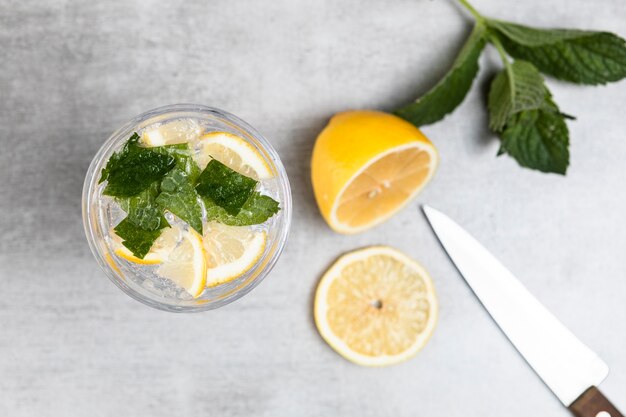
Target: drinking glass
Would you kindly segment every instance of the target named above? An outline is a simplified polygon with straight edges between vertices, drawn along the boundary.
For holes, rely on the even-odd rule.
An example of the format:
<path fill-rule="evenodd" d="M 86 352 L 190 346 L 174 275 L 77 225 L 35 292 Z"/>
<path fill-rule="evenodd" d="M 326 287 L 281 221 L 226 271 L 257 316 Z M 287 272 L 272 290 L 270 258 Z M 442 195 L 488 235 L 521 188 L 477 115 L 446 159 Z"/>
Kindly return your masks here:
<path fill-rule="evenodd" d="M 172 312 L 197 312 L 218 308 L 239 299 L 259 284 L 270 272 L 277 261 L 285 245 L 290 227 L 292 207 L 290 187 L 286 172 L 275 149 L 257 130 L 239 118 L 223 110 L 196 104 L 174 104 L 148 111 L 130 120 L 108 138 L 93 159 L 87 172 L 83 189 L 82 206 L 83 220 L 88 243 L 96 260 L 109 279 L 129 296 L 151 307 Z M 124 260 L 115 255 L 109 231 L 126 215 L 109 197 L 102 195 L 104 184 L 98 184 L 101 172 L 112 154 L 120 149 L 133 133 L 155 124 L 161 124 L 180 119 L 191 119 L 196 121 L 208 132 L 214 131 L 227 132 L 238 136 L 254 147 L 270 167 L 273 178 L 261 181 L 260 190 L 280 203 L 280 211 L 259 227 L 266 231 L 267 239 L 264 253 L 248 271 L 234 280 L 206 289 L 199 298 L 182 297 L 166 281 L 146 272 L 145 268 Z"/>

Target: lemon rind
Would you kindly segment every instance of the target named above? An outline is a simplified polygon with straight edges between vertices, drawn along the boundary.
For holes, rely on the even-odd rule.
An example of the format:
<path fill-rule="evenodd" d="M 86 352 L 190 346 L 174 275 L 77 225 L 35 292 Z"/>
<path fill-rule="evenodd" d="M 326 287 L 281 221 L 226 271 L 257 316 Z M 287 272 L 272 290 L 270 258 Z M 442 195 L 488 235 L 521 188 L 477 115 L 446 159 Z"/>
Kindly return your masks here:
<path fill-rule="evenodd" d="M 136 264 L 145 265 L 157 265 L 162 263 L 162 259 L 152 259 L 148 257 L 153 253 L 149 253 L 142 259 L 135 256 L 128 250 L 124 246 L 124 248 L 121 247 L 114 250 L 115 255 L 125 260 Z"/>
<path fill-rule="evenodd" d="M 201 136 L 197 146 L 203 149 L 207 145 L 202 144 L 213 142 L 219 144 L 228 148 L 241 156 L 242 160 L 247 164 L 251 166 L 258 176 L 257 180 L 265 180 L 273 177 L 271 170 L 267 162 L 256 148 L 242 138 L 229 132 L 223 132 L 211 132 Z M 205 167 L 200 166 L 201 169 Z"/>
<path fill-rule="evenodd" d="M 260 238 L 260 244 L 257 244 L 257 248 L 252 254 L 252 256 L 245 256 L 249 251 L 247 250 L 242 257 L 231 263 L 220 265 L 214 268 L 208 268 L 207 275 L 206 287 L 210 288 L 230 282 L 242 276 L 254 266 L 264 254 L 267 243 L 267 237 L 265 232 L 257 232 L 253 238 L 253 242 Z M 222 271 L 231 269 L 235 264 L 238 268 L 233 268 L 235 272 L 223 273 Z M 217 276 L 217 278 L 212 277 Z"/>

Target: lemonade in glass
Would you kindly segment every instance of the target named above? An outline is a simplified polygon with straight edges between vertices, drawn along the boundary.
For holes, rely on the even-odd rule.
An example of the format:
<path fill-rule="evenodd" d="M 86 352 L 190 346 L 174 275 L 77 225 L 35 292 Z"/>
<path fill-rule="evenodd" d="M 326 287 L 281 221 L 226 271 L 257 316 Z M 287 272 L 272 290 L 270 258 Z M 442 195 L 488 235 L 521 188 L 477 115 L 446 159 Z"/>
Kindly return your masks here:
<path fill-rule="evenodd" d="M 291 195 L 286 172 L 275 150 L 261 134 L 236 116 L 214 108 L 192 104 L 181 104 L 158 108 L 135 117 L 112 135 L 95 156 L 88 170 L 83 191 L 83 220 L 90 247 L 99 264 L 114 283 L 130 296 L 152 307 L 176 312 L 209 310 L 227 304 L 246 294 L 267 275 L 276 262 L 286 242 L 291 216 Z"/>

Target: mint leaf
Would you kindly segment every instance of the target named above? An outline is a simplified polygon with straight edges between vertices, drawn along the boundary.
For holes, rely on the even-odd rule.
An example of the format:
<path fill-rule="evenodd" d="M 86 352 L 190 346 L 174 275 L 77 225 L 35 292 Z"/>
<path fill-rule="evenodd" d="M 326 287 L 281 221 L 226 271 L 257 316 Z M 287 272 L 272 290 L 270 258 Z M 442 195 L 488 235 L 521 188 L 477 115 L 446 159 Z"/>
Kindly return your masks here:
<path fill-rule="evenodd" d="M 512 115 L 524 110 L 536 109 L 542 106 L 545 100 L 547 90 L 542 77 L 538 70 L 530 63 L 523 61 L 515 61 L 504 70 L 497 75 L 492 82 L 489 95 L 488 106 L 490 114 L 490 128 L 497 132 L 502 130 L 508 120 Z"/>
<path fill-rule="evenodd" d="M 150 250 L 154 242 L 161 235 L 161 230 L 146 230 L 134 224 L 127 217 L 114 228 L 115 233 L 123 240 L 122 244 L 126 247 L 137 257 L 143 259 Z"/>
<path fill-rule="evenodd" d="M 151 147 L 150 149 L 163 154 L 173 156 L 176 161 L 176 166 L 187 174 L 192 184 L 199 177 L 201 170 L 193 159 L 191 150 L 186 142 L 181 144 L 168 145 L 157 147 Z"/>
<path fill-rule="evenodd" d="M 111 170 L 120 163 L 121 158 L 127 155 L 130 151 L 136 147 L 140 137 L 135 131 L 124 145 L 120 151 L 113 153 L 107 162 L 107 165 L 103 168 L 101 172 L 101 176 L 99 180 L 99 184 L 107 180 Z"/>
<path fill-rule="evenodd" d="M 138 194 L 147 188 L 156 181 L 161 179 L 175 164 L 175 159 L 173 156 L 164 154 L 151 150 L 137 146 L 138 136 L 135 132 L 121 150 L 111 156 L 101 174 L 100 182 L 108 181 L 103 194 L 116 197 L 130 197 Z"/>
<path fill-rule="evenodd" d="M 504 130 L 501 134 L 502 143 L 499 154 L 508 153 L 522 166 L 546 172 L 565 174 L 569 161 L 569 135 L 563 116 L 553 102 L 540 74 L 532 64 L 524 61 L 515 61 L 493 79 L 489 95 L 490 127 L 497 132 Z"/>
<path fill-rule="evenodd" d="M 154 182 L 145 190 L 140 193 L 136 196 L 125 198 L 116 198 L 121 207 L 127 214 L 127 219 L 135 225 L 146 230 L 158 230 L 168 225 L 163 216 L 162 209 L 156 204 L 156 199 L 160 191 L 158 182 Z"/>
<path fill-rule="evenodd" d="M 188 224 L 202 235 L 202 208 L 199 201 L 198 196 L 189 179 L 189 177 L 184 171 L 177 167 L 165 176 L 161 183 L 161 192 L 156 199 L 156 203 L 162 208 L 170 211 Z"/>
<path fill-rule="evenodd" d="M 560 113 L 558 108 L 552 101 L 548 95 L 545 104 L 541 109 L 524 110 L 515 115 L 510 119 L 501 135 L 502 142 L 500 154 L 505 152 L 514 157 L 521 166 L 539 170 L 538 171 L 565 174 L 569 163 L 569 133 L 564 118 Z"/>
<path fill-rule="evenodd" d="M 237 215 L 231 215 L 223 208 L 214 203 L 210 198 L 203 198 L 207 215 L 207 219 L 219 222 L 227 225 L 236 226 L 246 226 L 264 223 L 266 221 L 280 210 L 278 202 L 266 195 L 262 195 L 258 192 L 254 192 L 243 206 Z"/>
<path fill-rule="evenodd" d="M 210 199 L 217 205 L 225 209 L 227 213 L 236 216 L 253 192 L 257 184 L 257 181 L 238 173 L 215 159 L 212 159 L 200 175 L 196 186 L 196 190 L 200 196 Z"/>
<path fill-rule="evenodd" d="M 563 80 L 581 84 L 602 84 L 620 80 L 626 76 L 626 42 L 621 38 L 611 33 L 605 32 L 559 29 L 540 29 L 497 20 L 487 20 L 488 26 L 494 30 L 507 52 L 515 58 L 531 62 L 542 72 Z"/>
<path fill-rule="evenodd" d="M 478 59 L 485 45 L 485 26 L 481 23 L 477 23 L 468 39 L 454 62 L 452 67 L 442 80 L 423 96 L 411 104 L 396 110 L 395 114 L 405 119 L 418 127 L 436 122 L 444 118 L 447 114 L 452 112 L 464 99 L 471 86 L 479 68 Z"/>
<path fill-rule="evenodd" d="M 155 181 L 160 179 L 173 167 L 175 162 L 173 157 L 159 154 L 151 151 L 142 151 L 128 154 L 127 156 L 120 158 L 119 162 L 109 170 L 107 179 L 108 183 L 103 192 L 106 195 L 118 197 L 127 197 L 136 195 L 148 187 Z"/>

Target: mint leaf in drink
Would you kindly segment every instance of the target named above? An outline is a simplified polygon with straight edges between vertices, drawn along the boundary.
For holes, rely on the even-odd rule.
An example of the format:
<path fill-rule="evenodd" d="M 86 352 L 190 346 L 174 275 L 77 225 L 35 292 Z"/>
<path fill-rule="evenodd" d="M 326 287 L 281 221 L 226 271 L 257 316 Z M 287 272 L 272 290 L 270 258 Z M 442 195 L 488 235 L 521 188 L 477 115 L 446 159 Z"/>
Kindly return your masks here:
<path fill-rule="evenodd" d="M 176 166 L 188 175 L 190 182 L 194 183 L 200 174 L 201 170 L 193 159 L 191 150 L 186 142 L 181 144 L 168 145 L 148 148 L 150 149 L 163 154 L 173 156 L 176 162 Z"/>
<path fill-rule="evenodd" d="M 565 174 L 569 163 L 569 132 L 563 116 L 548 95 L 545 105 L 541 108 L 521 111 L 510 119 L 501 135 L 502 143 L 500 153 L 507 153 L 517 160 L 521 166 L 552 173 Z"/>
<path fill-rule="evenodd" d="M 416 100 L 416 102 L 396 110 L 397 115 L 407 120 L 418 127 L 439 121 L 454 110 L 464 99 L 471 86 L 479 68 L 478 59 L 485 45 L 485 26 L 479 21 L 475 26 L 470 36 L 461 50 L 452 67 L 442 80 L 423 96 Z"/>
<path fill-rule="evenodd" d="M 267 220 L 280 210 L 279 203 L 270 197 L 255 191 L 245 203 L 237 215 L 231 215 L 223 208 L 218 205 L 208 198 L 203 198 L 207 215 L 207 220 L 211 221 L 215 221 L 232 226 L 246 226 L 264 223 Z"/>
<path fill-rule="evenodd" d="M 146 230 L 136 225 L 127 218 L 124 218 L 114 229 L 115 233 L 123 240 L 122 244 L 126 247 L 138 258 L 143 259 L 150 250 L 155 240 L 161 235 L 161 229 L 153 230 Z"/>
<path fill-rule="evenodd" d="M 543 79 L 541 75 L 534 65 L 524 61 L 515 61 L 498 74 L 492 82 L 489 94 L 488 106 L 490 115 L 490 128 L 497 132 L 501 131 L 511 116 L 521 111 L 540 108 L 544 104 L 547 91 Z"/>
<path fill-rule="evenodd" d="M 135 131 L 124 145 L 120 151 L 113 153 L 107 162 L 107 165 L 103 168 L 101 172 L 101 176 L 99 180 L 99 184 L 107 180 L 110 172 L 113 168 L 119 164 L 122 157 L 126 156 L 130 151 L 136 147 L 140 137 Z"/>
<path fill-rule="evenodd" d="M 152 151 L 140 151 L 131 153 L 121 158 L 117 164 L 110 169 L 107 179 L 108 183 L 103 192 L 106 195 L 118 197 L 127 197 L 136 195 L 147 188 L 155 181 L 160 179 L 173 167 L 175 162 L 173 157 L 156 153 Z"/>
<path fill-rule="evenodd" d="M 135 225 L 146 230 L 158 230 L 162 228 L 167 227 L 167 223 L 163 216 L 162 209 L 156 204 L 156 199 L 160 191 L 159 182 L 154 182 L 148 188 L 137 195 L 132 197 L 122 198 L 116 198 L 121 207 L 127 214 L 127 219 Z"/>
<path fill-rule="evenodd" d="M 134 196 L 146 189 L 153 183 L 161 179 L 175 164 L 175 159 L 173 156 L 164 154 L 145 148 L 137 146 L 138 135 L 135 133 L 120 151 L 111 156 L 106 166 L 102 171 L 100 182 L 107 181 L 103 194 L 115 197 L 129 197 Z"/>
<path fill-rule="evenodd" d="M 528 61 L 532 63 L 542 72 L 563 80 L 581 84 L 601 84 L 622 80 L 626 75 L 626 42 L 618 36 L 607 32 L 603 32 L 563 29 L 540 29 L 498 20 L 487 20 L 488 26 L 494 30 L 505 49 L 514 58 Z"/>
<path fill-rule="evenodd" d="M 197 182 L 196 189 L 199 195 L 212 201 L 217 205 L 221 207 L 229 214 L 235 216 L 239 213 L 243 206 L 252 194 L 257 184 L 257 181 L 238 173 L 215 159 L 212 159 L 200 175 Z"/>
<path fill-rule="evenodd" d="M 188 224 L 199 233 L 202 234 L 202 208 L 200 204 L 199 197 L 191 183 L 189 177 L 186 172 L 177 167 L 169 172 L 163 179 L 161 183 L 161 192 L 156 199 L 156 203 L 163 209 L 167 210 L 177 216 Z"/>

